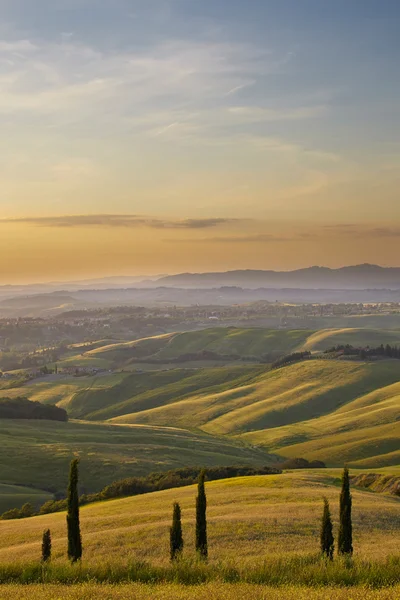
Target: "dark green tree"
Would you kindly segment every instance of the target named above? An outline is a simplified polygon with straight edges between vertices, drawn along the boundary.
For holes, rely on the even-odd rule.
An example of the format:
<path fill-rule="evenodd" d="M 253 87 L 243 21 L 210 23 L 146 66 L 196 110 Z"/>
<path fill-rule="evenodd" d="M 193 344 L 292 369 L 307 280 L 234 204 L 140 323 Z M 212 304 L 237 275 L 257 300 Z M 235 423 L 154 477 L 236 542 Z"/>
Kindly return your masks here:
<path fill-rule="evenodd" d="M 202 559 L 207 559 L 208 554 L 207 531 L 207 522 L 206 517 L 207 501 L 205 491 L 205 472 L 203 469 L 199 475 L 198 486 L 198 494 L 196 500 L 196 550 Z"/>
<path fill-rule="evenodd" d="M 344 555 L 352 555 L 353 551 L 352 540 L 352 519 L 351 515 L 352 507 L 352 498 L 350 492 L 350 487 L 349 472 L 347 467 L 345 466 L 342 477 L 342 487 L 340 497 L 340 519 L 338 541 L 338 553 Z"/>
<path fill-rule="evenodd" d="M 173 506 L 173 518 L 172 525 L 170 529 L 170 556 L 172 561 L 178 558 L 182 553 L 184 544 L 183 540 L 181 518 L 181 509 L 179 503 L 175 502 Z"/>
<path fill-rule="evenodd" d="M 51 533 L 49 529 L 44 531 L 42 539 L 42 562 L 45 563 L 50 561 L 51 557 L 52 542 L 51 541 Z"/>
<path fill-rule="evenodd" d="M 68 557 L 73 562 L 80 560 L 82 556 L 82 548 L 80 528 L 79 513 L 78 477 L 78 468 L 79 460 L 75 459 L 71 461 L 70 470 L 67 503 L 67 509 L 68 549 Z"/>
<path fill-rule="evenodd" d="M 321 524 L 320 537 L 320 541 L 321 551 L 323 555 L 332 560 L 334 551 L 334 544 L 333 529 L 330 510 L 328 499 L 324 497 L 324 506 L 322 519 Z"/>

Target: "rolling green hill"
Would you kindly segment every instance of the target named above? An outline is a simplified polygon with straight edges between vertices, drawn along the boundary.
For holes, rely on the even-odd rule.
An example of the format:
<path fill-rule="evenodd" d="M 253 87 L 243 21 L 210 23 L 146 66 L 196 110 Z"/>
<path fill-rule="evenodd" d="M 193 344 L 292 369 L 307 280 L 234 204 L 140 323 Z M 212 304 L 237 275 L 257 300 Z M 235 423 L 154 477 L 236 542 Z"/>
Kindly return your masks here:
<path fill-rule="evenodd" d="M 74 377 L 59 374 L 36 379 L 8 390 L 10 383 L 5 381 L 0 395 L 10 397 L 26 396 L 31 400 L 58 405 L 66 409 L 71 419 L 85 419 L 85 423 L 54 424 L 4 421 L 0 423 L 2 483 L 31 485 L 48 490 L 47 480 L 54 480 L 55 489 L 60 489 L 67 463 L 74 451 L 86 458 L 90 471 L 91 489 L 98 489 L 116 477 L 192 464 L 228 464 L 269 459 L 267 452 L 287 457 L 300 457 L 323 460 L 329 465 L 340 466 L 344 463 L 371 468 L 400 463 L 400 362 L 396 360 L 361 361 L 341 360 L 323 360 L 317 358 L 273 370 L 267 365 L 241 362 L 210 368 L 173 368 L 161 370 L 124 370 L 92 376 Z M 318 332 L 256 329 L 216 328 L 181 334 L 171 334 L 125 343 L 97 342 L 82 357 L 114 364 L 147 357 L 149 352 L 164 362 L 206 349 L 222 355 L 237 353 L 243 356 L 261 356 L 273 350 L 285 353 L 305 346 L 314 350 L 340 343 L 364 344 L 395 343 L 397 333 L 354 329 Z M 172 428 L 181 427 L 179 435 Z"/>
<path fill-rule="evenodd" d="M 348 344 L 357 347 L 377 347 L 383 344 L 397 345 L 400 346 L 400 331 L 394 330 L 354 328 L 346 328 L 342 329 L 324 329 L 310 335 L 303 346 L 304 350 L 308 350 L 313 352 L 326 350 L 334 346 Z"/>
<path fill-rule="evenodd" d="M 82 459 L 81 469 L 85 492 L 97 491 L 114 480 L 156 471 L 163 471 L 182 466 L 203 466 L 244 464 L 261 466 L 277 460 L 260 449 L 249 448 L 233 440 L 216 438 L 201 432 L 196 433 L 180 429 L 139 426 L 132 427 L 71 421 L 65 424 L 47 421 L 26 421 L 0 420 L 0 470 L 2 483 L 9 485 L 17 484 L 35 488 L 39 490 L 66 491 L 69 462 L 74 455 Z"/>
<path fill-rule="evenodd" d="M 174 369 L 167 371 L 158 371 L 129 374 L 111 388 L 105 386 L 99 387 L 95 386 L 77 391 L 68 403 L 68 411 L 74 418 L 83 418 L 91 420 L 106 420 L 131 413 L 156 409 L 161 406 L 169 406 L 187 398 L 191 398 L 195 394 L 203 394 L 207 396 L 240 385 L 256 374 L 265 371 L 265 367 L 243 365 L 239 367 L 235 366 L 195 370 L 191 369 Z M 188 419 L 186 426 L 190 427 L 198 425 Z"/>
<path fill-rule="evenodd" d="M 137 397 L 135 412 L 113 418 L 111 422 L 159 425 L 176 424 L 183 427 L 195 426 L 211 434 L 237 436 L 247 442 L 260 445 L 278 454 L 323 460 L 332 465 L 339 465 L 348 462 L 353 465 L 366 460 L 365 466 L 398 464 L 400 455 L 400 426 L 398 420 L 400 396 L 399 361 L 360 362 L 311 360 L 272 371 L 255 370 L 240 381 L 231 382 L 218 391 L 204 389 L 186 397 L 165 401 L 158 395 L 157 402 L 144 408 Z"/>
<path fill-rule="evenodd" d="M 275 357 L 289 353 L 300 345 L 307 339 L 311 332 L 306 330 L 277 330 L 258 328 L 247 329 L 231 327 L 225 328 L 220 327 L 198 331 L 181 333 L 173 336 L 168 344 L 157 353 L 157 358 L 164 360 L 175 358 L 188 353 L 197 353 L 205 350 L 224 355 L 235 354 L 244 357 L 254 357 L 259 358 L 270 355 Z"/>
<path fill-rule="evenodd" d="M 53 495 L 49 492 L 29 488 L 19 485 L 14 485 L 0 484 L 0 514 L 11 508 L 20 508 L 26 503 L 30 503 L 35 509 L 47 501 L 52 499 Z"/>
<path fill-rule="evenodd" d="M 168 365 L 171 361 L 177 363 L 181 357 L 185 363 L 189 355 L 195 355 L 194 361 L 201 359 L 201 353 L 207 352 L 224 357 L 226 362 L 231 361 L 233 356 L 255 361 L 265 357 L 273 360 L 280 356 L 291 352 L 303 344 L 313 332 L 306 330 L 288 330 L 257 328 L 248 329 L 232 327 L 217 327 L 202 330 L 179 333 L 173 333 L 141 339 L 129 342 L 105 343 L 98 342 L 95 348 L 86 351 L 84 346 L 79 347 L 79 353 L 69 347 L 69 354 L 60 361 L 59 365 L 95 366 L 107 368 L 116 368 L 127 367 L 136 363 L 143 363 L 147 359 L 155 363 Z"/>

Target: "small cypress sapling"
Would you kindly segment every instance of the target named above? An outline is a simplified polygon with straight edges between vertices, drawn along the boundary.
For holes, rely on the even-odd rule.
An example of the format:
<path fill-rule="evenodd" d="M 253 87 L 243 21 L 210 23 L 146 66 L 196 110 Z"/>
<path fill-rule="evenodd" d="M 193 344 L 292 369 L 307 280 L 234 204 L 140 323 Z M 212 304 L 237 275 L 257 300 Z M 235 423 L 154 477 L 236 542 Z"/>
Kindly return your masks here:
<path fill-rule="evenodd" d="M 181 509 L 179 503 L 175 502 L 173 506 L 173 518 L 172 525 L 170 529 L 170 557 L 172 561 L 178 558 L 182 553 L 184 544 L 183 540 L 181 518 Z"/>
<path fill-rule="evenodd" d="M 70 470 L 67 503 L 68 512 L 67 517 L 68 543 L 68 558 L 73 562 L 80 560 L 82 556 L 82 548 L 80 528 L 79 513 L 78 477 L 78 468 L 79 460 L 75 459 L 71 461 Z"/>
<path fill-rule="evenodd" d="M 198 486 L 198 494 L 196 500 L 196 550 L 202 559 L 207 559 L 208 553 L 207 530 L 207 522 L 206 517 L 207 501 L 205 491 L 205 472 L 203 469 L 199 475 Z"/>
<path fill-rule="evenodd" d="M 323 555 L 332 560 L 334 551 L 334 544 L 333 529 L 330 510 L 328 499 L 324 497 L 324 506 L 322 519 L 321 523 L 320 540 L 321 551 Z"/>
<path fill-rule="evenodd" d="M 351 515 L 352 507 L 352 498 L 350 492 L 350 487 L 349 472 L 347 467 L 345 466 L 342 477 L 342 487 L 340 497 L 340 520 L 338 540 L 338 553 L 344 555 L 352 555 L 353 551 L 352 540 L 352 519 Z"/>
<path fill-rule="evenodd" d="M 51 533 L 49 529 L 48 529 L 43 532 L 42 543 L 42 562 L 45 563 L 50 561 L 51 557 L 52 542 L 51 541 Z"/>

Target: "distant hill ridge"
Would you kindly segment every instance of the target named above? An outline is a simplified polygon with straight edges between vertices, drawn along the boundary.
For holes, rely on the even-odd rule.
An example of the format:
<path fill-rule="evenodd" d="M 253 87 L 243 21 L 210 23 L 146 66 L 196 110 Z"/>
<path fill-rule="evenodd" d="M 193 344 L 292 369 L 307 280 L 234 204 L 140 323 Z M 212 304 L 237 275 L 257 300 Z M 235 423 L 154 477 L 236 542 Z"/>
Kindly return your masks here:
<path fill-rule="evenodd" d="M 400 267 L 392 267 L 388 268 L 370 264 L 362 264 L 334 269 L 326 267 L 314 266 L 297 270 L 289 271 L 257 270 L 238 270 L 223 272 L 193 273 L 185 273 L 160 277 L 155 283 L 159 285 L 170 286 L 207 288 L 208 287 L 235 286 L 251 288 L 264 287 L 277 287 L 329 289 L 400 289 Z"/>

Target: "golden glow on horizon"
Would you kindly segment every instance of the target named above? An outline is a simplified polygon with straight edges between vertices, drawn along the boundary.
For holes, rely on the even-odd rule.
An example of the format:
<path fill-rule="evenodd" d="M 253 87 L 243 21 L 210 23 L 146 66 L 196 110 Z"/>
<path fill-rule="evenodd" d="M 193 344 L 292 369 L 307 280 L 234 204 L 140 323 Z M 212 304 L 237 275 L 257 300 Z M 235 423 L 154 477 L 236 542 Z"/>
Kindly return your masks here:
<path fill-rule="evenodd" d="M 141 226 L 64 226 L 60 227 L 4 222 L 0 224 L 0 284 L 25 283 L 118 275 L 153 275 L 161 273 L 192 272 L 251 268 L 262 269 L 290 270 L 316 264 L 334 267 L 365 262 L 371 262 L 389 266 L 398 266 L 397 253 L 399 233 L 389 226 L 370 227 L 351 225 L 328 226 L 324 225 L 307 227 L 278 223 L 274 224 L 250 221 L 224 223 L 214 226 L 176 229 Z"/>

